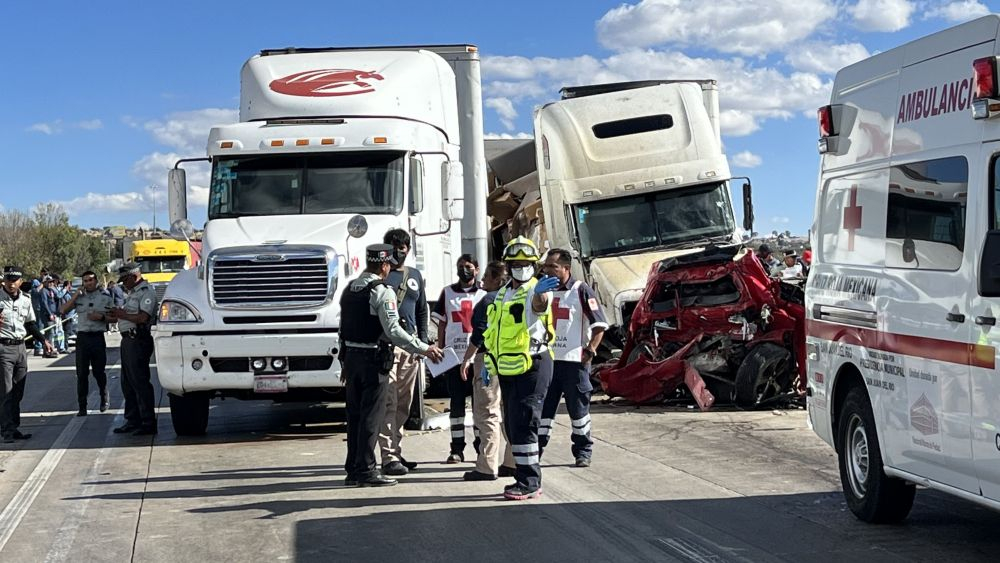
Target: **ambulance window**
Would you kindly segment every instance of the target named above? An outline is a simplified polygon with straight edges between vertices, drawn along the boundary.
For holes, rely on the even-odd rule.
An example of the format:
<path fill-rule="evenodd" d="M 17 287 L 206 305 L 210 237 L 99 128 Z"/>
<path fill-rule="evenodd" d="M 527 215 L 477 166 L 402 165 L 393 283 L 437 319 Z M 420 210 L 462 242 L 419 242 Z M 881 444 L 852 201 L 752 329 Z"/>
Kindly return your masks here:
<path fill-rule="evenodd" d="M 992 230 L 1000 230 L 1000 156 L 994 156 L 992 160 L 991 170 L 991 191 L 990 195 L 991 201 L 991 212 L 990 225 L 992 225 Z"/>
<path fill-rule="evenodd" d="M 898 268 L 941 270 L 956 270 L 960 267 L 964 246 L 968 176 L 968 164 L 963 156 L 903 164 L 891 167 L 886 222 L 886 266 Z"/>

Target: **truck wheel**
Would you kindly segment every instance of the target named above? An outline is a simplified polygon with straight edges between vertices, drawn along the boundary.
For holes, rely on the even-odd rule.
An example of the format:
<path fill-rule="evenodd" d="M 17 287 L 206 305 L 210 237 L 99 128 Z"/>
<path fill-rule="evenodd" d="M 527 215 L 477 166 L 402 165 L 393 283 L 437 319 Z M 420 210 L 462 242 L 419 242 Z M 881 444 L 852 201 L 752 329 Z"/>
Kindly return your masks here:
<path fill-rule="evenodd" d="M 172 424 L 175 432 L 178 436 L 200 436 L 206 434 L 209 412 L 210 395 L 202 393 L 193 393 L 182 396 L 169 394 Z"/>
<path fill-rule="evenodd" d="M 838 415 L 839 425 L 837 437 L 839 465 L 842 486 L 848 507 L 862 521 L 873 523 L 897 523 L 905 519 L 912 507 L 916 486 L 898 478 L 888 477 L 884 472 L 873 412 L 865 390 L 859 386 L 849 392 Z"/>
<path fill-rule="evenodd" d="M 778 345 L 770 343 L 763 343 L 752 349 L 746 356 L 737 371 L 735 382 L 734 398 L 737 406 L 746 409 L 756 408 L 763 402 L 783 392 L 788 385 L 790 378 L 791 355 L 788 350 Z"/>

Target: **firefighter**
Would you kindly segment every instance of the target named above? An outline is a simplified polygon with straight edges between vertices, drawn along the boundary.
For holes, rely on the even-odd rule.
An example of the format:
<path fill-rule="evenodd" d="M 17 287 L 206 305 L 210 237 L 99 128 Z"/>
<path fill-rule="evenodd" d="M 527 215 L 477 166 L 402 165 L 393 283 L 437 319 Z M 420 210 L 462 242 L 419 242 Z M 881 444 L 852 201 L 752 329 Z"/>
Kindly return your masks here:
<path fill-rule="evenodd" d="M 553 249 L 548 252 L 543 267 L 544 273 L 558 279 L 560 284 L 553 293 L 552 316 L 556 336 L 553 344 L 554 362 L 552 382 L 546 394 L 539 431 L 540 453 L 549 442 L 553 422 L 561 397 L 565 396 L 566 407 L 571 419 L 571 449 L 577 467 L 590 467 L 592 451 L 590 401 L 593 389 L 590 379 L 590 367 L 608 324 L 605 316 L 591 287 L 571 276 L 572 257 L 569 251 L 562 249 Z"/>
<path fill-rule="evenodd" d="M 443 289 L 432 314 L 438 325 L 437 338 L 437 347 L 442 348 L 451 347 L 459 358 L 465 354 L 472 331 L 472 317 L 474 306 L 487 294 L 477 284 L 478 263 L 471 255 L 463 254 L 456 262 L 458 282 Z M 472 390 L 470 382 L 463 380 L 460 367 L 456 366 L 444 373 L 450 402 L 450 428 L 451 434 L 450 451 L 445 463 L 452 464 L 464 462 L 466 397 L 470 395 Z"/>
<path fill-rule="evenodd" d="M 383 475 L 376 467 L 375 452 L 379 430 L 384 421 L 389 372 L 394 362 L 393 345 L 398 345 L 410 353 L 425 356 L 436 362 L 443 357 L 437 346 L 426 345 L 400 325 L 395 293 L 383 281 L 396 263 L 393 245 L 377 244 L 366 248 L 366 268 L 360 276 L 352 281 L 341 297 L 341 350 L 342 372 L 346 380 L 347 424 L 348 441 L 345 468 L 346 473 L 345 486 L 391 486 L 397 484 L 396 480 Z"/>
<path fill-rule="evenodd" d="M 550 314 L 551 291 L 559 285 L 559 280 L 553 277 L 535 278 L 535 266 L 540 258 L 537 248 L 530 239 L 520 236 L 507 243 L 503 256 L 511 275 L 511 282 L 499 290 L 495 299 L 488 309 L 488 324 L 484 337 L 486 367 L 491 376 L 499 378 L 504 405 L 504 421 L 515 461 L 515 483 L 505 488 L 504 497 L 510 500 L 524 500 L 541 495 L 541 472 L 539 460 L 538 430 L 544 398 L 552 377 L 553 360 L 550 345 L 554 334 Z"/>

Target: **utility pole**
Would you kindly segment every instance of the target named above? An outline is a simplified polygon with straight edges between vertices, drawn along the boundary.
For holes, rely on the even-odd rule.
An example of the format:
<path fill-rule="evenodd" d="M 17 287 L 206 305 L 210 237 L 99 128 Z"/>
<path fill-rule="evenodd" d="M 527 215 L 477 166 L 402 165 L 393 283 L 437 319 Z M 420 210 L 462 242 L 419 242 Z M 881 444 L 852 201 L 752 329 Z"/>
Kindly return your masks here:
<path fill-rule="evenodd" d="M 150 191 L 152 195 L 153 216 L 152 227 L 154 234 L 156 230 L 156 190 L 159 188 L 154 184 L 150 186 Z"/>

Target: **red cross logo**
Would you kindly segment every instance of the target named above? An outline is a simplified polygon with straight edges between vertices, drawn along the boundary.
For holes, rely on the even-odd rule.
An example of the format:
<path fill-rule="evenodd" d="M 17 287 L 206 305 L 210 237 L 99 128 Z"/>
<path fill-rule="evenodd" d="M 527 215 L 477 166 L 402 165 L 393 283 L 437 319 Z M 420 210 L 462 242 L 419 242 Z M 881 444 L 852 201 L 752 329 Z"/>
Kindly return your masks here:
<path fill-rule="evenodd" d="M 472 324 L 471 322 L 473 310 L 473 304 L 471 300 L 463 300 L 460 305 L 461 311 L 452 311 L 451 318 L 452 322 L 461 323 L 462 329 L 464 333 L 472 333 Z"/>
<path fill-rule="evenodd" d="M 553 298 L 552 306 L 554 319 L 554 326 L 558 327 L 559 320 L 570 320 L 570 315 L 571 309 L 567 307 L 560 307 L 560 298 Z"/>
<path fill-rule="evenodd" d="M 844 208 L 843 224 L 843 228 L 847 230 L 849 235 L 848 242 L 848 251 L 854 251 L 855 232 L 862 227 L 862 207 L 857 205 L 857 199 L 858 185 L 853 185 L 850 190 L 850 205 Z"/>
<path fill-rule="evenodd" d="M 351 258 L 351 268 L 352 272 L 357 271 L 360 267 L 360 260 L 358 256 L 355 256 Z"/>

